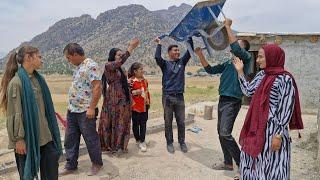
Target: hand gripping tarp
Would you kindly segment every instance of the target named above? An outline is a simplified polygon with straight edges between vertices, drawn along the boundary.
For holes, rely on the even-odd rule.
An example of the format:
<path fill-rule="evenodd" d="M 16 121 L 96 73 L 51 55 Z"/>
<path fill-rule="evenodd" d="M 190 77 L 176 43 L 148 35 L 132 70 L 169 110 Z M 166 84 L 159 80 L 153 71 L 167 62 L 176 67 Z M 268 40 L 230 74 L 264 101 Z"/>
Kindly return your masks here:
<path fill-rule="evenodd" d="M 226 30 L 223 24 L 217 20 L 220 13 L 222 13 L 225 19 L 225 15 L 221 12 L 226 0 L 210 0 L 208 1 L 198 2 L 182 20 L 171 32 L 171 33 L 160 36 L 159 38 L 162 39 L 167 36 L 168 36 L 177 41 L 182 42 L 187 42 L 187 39 L 192 36 L 201 37 L 210 57 L 213 57 L 213 50 L 221 50 L 225 49 L 228 45 L 228 38 Z M 195 59 L 194 51 L 192 49 L 190 44 L 186 43 L 188 49 L 193 59 Z"/>

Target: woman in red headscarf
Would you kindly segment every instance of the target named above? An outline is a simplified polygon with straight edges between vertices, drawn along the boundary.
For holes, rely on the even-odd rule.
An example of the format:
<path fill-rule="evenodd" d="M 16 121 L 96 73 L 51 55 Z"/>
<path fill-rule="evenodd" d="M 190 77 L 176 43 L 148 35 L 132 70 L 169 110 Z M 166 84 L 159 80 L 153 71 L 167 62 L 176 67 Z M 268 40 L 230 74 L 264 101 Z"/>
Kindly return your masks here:
<path fill-rule="evenodd" d="M 278 46 L 274 44 L 264 45 L 259 51 L 256 62 L 262 70 L 261 70 L 250 83 L 245 79 L 243 71 L 243 62 L 239 59 L 235 59 L 233 62 L 237 70 L 241 88 L 244 94 L 252 99 L 240 136 L 240 145 L 242 146 L 240 168 L 240 179 L 258 180 L 281 180 L 290 179 L 290 154 L 291 150 L 290 143 L 289 129 L 303 129 L 298 90 L 294 79 L 292 75 L 284 69 L 285 57 L 284 51 Z"/>

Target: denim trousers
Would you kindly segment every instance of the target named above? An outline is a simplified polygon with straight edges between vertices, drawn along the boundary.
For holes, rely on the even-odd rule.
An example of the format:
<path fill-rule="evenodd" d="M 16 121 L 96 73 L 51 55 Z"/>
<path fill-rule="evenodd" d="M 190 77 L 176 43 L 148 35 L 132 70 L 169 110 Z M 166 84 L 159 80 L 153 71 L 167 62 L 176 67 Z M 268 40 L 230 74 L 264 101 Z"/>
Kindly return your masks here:
<path fill-rule="evenodd" d="M 65 135 L 65 141 L 64 145 L 66 153 L 66 158 L 67 162 L 65 168 L 69 170 L 73 170 L 77 169 L 79 152 L 80 137 L 83 136 L 85 143 L 87 147 L 88 153 L 92 163 L 98 165 L 103 165 L 101 149 L 100 144 L 100 140 L 98 134 L 96 130 L 96 122 L 98 113 L 98 109 L 96 109 L 95 116 L 94 118 L 90 119 L 86 117 L 86 112 L 78 113 L 74 113 L 69 111 L 67 114 L 67 124 L 68 124 Z"/>
<path fill-rule="evenodd" d="M 181 143 L 185 143 L 185 104 L 184 97 L 183 93 L 179 93 L 177 94 L 164 94 L 162 97 L 162 101 L 164 112 L 165 129 L 165 133 L 166 141 L 168 145 L 173 143 L 174 142 L 173 137 L 173 132 L 172 128 L 173 116 L 174 115 L 176 119 L 178 130 L 178 141 L 181 145 Z"/>

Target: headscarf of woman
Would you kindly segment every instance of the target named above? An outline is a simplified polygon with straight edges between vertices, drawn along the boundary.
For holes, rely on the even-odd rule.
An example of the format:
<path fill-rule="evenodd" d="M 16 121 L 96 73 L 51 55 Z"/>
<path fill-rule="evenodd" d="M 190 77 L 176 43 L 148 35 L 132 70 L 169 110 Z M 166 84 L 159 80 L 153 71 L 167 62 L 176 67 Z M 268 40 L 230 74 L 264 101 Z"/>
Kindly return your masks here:
<path fill-rule="evenodd" d="M 261 47 L 265 51 L 266 67 L 264 70 L 266 74 L 256 91 L 253 97 L 243 126 L 240 135 L 240 145 L 242 146 L 242 150 L 248 154 L 253 157 L 257 157 L 262 150 L 264 146 L 265 140 L 265 130 L 267 126 L 268 115 L 269 111 L 269 105 L 271 88 L 277 76 L 282 74 L 286 74 L 290 76 L 293 80 L 293 85 L 295 89 L 295 101 L 293 113 L 290 121 L 289 126 L 291 130 L 296 129 L 303 129 L 303 123 L 301 117 L 301 111 L 300 106 L 299 95 L 297 87 L 295 81 L 293 77 L 289 72 L 284 69 L 285 59 L 285 55 L 284 51 L 280 47 L 275 44 L 268 44 Z"/>
<path fill-rule="evenodd" d="M 130 95 L 129 88 L 126 75 L 124 73 L 121 67 L 118 69 L 121 74 L 121 78 L 122 88 L 124 90 L 126 97 L 127 102 L 130 102 Z M 112 62 L 115 61 L 115 57 L 117 52 L 122 50 L 116 48 L 112 48 L 109 53 L 108 62 Z M 103 87 L 102 92 L 104 97 L 106 97 L 106 78 L 105 74 L 103 74 L 102 79 L 102 83 Z"/>

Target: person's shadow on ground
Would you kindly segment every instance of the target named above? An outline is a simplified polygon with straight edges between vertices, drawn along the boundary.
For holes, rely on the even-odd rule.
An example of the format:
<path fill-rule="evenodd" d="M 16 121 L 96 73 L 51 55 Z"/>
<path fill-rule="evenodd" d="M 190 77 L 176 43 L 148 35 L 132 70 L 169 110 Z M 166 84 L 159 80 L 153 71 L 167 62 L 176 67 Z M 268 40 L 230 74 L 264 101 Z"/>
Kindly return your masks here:
<path fill-rule="evenodd" d="M 214 164 L 218 164 L 223 162 L 223 157 L 222 152 L 207 148 L 203 148 L 203 147 L 197 144 L 191 143 L 187 143 L 187 144 L 189 148 L 189 152 L 184 154 L 187 157 L 209 168 L 213 171 L 217 171 L 212 169 L 212 165 Z M 223 172 L 225 176 L 234 177 L 234 176 L 236 173 L 236 171 L 225 171 Z M 237 170 L 237 168 L 238 167 L 234 166 L 234 169 Z"/>
<path fill-rule="evenodd" d="M 109 153 L 104 152 L 103 155 L 106 155 L 112 158 L 121 158 L 128 159 L 132 157 L 140 158 L 151 157 L 155 157 L 155 156 L 145 153 L 140 152 L 140 150 L 137 146 L 136 143 L 129 143 L 128 147 L 128 151 L 129 152 L 125 153 L 116 154 L 118 153 L 113 153 L 107 152 Z M 157 143 L 157 142 L 152 140 L 145 143 L 147 143 L 147 151 L 153 151 L 153 150 Z"/>
<path fill-rule="evenodd" d="M 97 177 L 101 180 L 107 180 L 112 179 L 119 176 L 119 169 L 117 166 L 113 165 L 113 163 L 104 158 L 103 160 L 104 166 L 96 176 L 92 176 L 92 178 Z M 64 178 L 68 179 L 73 177 L 67 177 L 74 175 L 79 176 L 79 179 L 86 179 L 90 177 L 85 174 L 90 170 L 91 166 L 91 162 L 89 162 L 86 160 L 81 160 L 77 163 L 79 164 L 78 169 L 74 174 L 60 177 L 58 178 Z M 85 173 L 84 175 L 80 175 L 81 173 Z M 80 177 L 81 176 L 83 177 Z"/>

